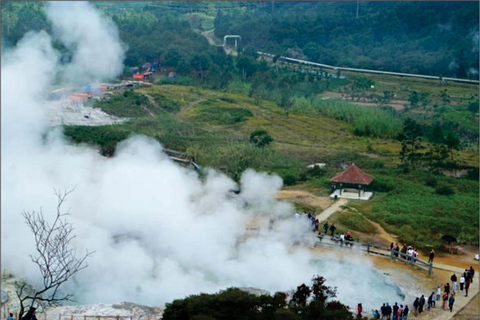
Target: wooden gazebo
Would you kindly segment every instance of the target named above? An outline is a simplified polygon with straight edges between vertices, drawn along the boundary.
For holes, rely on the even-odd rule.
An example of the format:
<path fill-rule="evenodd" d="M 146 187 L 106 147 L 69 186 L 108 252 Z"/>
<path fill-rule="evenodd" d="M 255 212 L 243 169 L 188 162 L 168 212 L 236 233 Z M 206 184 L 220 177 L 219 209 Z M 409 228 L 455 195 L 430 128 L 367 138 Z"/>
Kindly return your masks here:
<path fill-rule="evenodd" d="M 346 170 L 337 174 L 329 180 L 332 182 L 332 198 L 342 198 L 355 199 L 368 200 L 372 196 L 372 192 L 366 192 L 365 188 L 373 181 L 374 177 L 364 172 L 353 162 Z"/>

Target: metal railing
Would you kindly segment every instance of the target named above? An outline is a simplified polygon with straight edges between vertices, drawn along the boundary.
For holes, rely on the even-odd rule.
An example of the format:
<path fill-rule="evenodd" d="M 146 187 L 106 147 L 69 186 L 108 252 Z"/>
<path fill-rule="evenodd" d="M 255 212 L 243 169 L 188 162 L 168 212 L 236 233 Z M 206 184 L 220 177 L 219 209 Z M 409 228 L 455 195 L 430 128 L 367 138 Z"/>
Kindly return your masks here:
<path fill-rule="evenodd" d="M 350 249 L 356 246 L 360 246 L 360 250 L 365 252 L 368 254 L 373 254 L 382 256 L 390 258 L 397 261 L 401 261 L 407 264 L 417 267 L 417 268 L 427 272 L 430 276 L 432 273 L 432 263 L 429 263 L 416 257 L 410 256 L 399 251 L 383 247 L 377 246 L 373 244 L 353 241 L 344 240 L 343 243 L 339 240 L 331 240 L 336 242 L 334 243 L 323 242 L 322 240 L 316 242 L 314 246 L 326 246 L 340 248 L 345 248 Z"/>

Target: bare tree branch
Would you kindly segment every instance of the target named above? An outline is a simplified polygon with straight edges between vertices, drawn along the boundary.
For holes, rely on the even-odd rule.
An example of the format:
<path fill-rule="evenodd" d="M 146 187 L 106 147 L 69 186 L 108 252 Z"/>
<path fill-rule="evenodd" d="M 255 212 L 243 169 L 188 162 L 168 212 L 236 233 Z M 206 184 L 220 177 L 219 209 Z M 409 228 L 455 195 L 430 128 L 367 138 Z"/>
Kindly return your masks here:
<path fill-rule="evenodd" d="M 60 191 L 53 189 L 57 199 L 56 215 L 52 225 L 45 219 L 41 208 L 38 213 L 34 211 L 30 212 L 21 212 L 34 236 L 35 242 L 35 255 L 30 255 L 31 261 L 38 266 L 41 275 L 43 279 L 43 288 L 39 288 L 33 292 L 27 292 L 25 283 L 18 289 L 16 293 L 20 301 L 20 308 L 19 319 L 21 319 L 27 306 L 33 307 L 34 305 L 44 307 L 57 305 L 62 301 L 70 301 L 74 297 L 70 294 L 64 294 L 59 291 L 60 287 L 74 275 L 78 272 L 88 267 L 86 261 L 94 252 L 87 251 L 84 255 L 77 257 L 75 249 L 71 247 L 71 242 L 77 237 L 73 234 L 74 228 L 67 220 L 70 210 L 62 211 L 66 198 L 75 189 Z"/>

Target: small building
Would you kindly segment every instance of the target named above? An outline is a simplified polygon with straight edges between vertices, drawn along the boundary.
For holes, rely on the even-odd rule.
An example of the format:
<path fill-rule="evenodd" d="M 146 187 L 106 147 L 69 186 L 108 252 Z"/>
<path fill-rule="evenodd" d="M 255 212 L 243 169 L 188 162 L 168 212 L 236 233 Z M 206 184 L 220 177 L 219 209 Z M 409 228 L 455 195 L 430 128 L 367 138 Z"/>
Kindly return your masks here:
<path fill-rule="evenodd" d="M 332 177 L 330 180 L 332 183 L 332 194 L 329 196 L 332 198 L 344 198 L 348 199 L 369 200 L 373 194 L 372 192 L 368 192 L 364 189 L 373 181 L 374 177 L 364 172 L 353 162 L 348 168 Z"/>
<path fill-rule="evenodd" d="M 152 74 L 151 72 L 143 72 L 145 73 L 141 73 L 133 74 L 133 78 L 136 79 L 143 79 L 141 80 L 145 79 L 150 78 Z"/>

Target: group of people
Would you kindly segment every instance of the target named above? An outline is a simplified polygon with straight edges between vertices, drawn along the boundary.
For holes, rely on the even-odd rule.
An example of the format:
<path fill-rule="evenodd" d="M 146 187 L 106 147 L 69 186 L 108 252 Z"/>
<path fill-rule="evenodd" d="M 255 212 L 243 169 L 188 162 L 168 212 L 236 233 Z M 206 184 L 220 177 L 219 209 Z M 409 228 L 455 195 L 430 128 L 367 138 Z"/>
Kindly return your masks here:
<path fill-rule="evenodd" d="M 412 246 L 405 243 L 404 244 L 401 250 L 397 242 L 395 245 L 393 242 L 390 245 L 390 249 L 392 252 L 393 256 L 398 257 L 399 257 L 400 252 L 402 258 L 408 261 L 416 262 L 418 258 L 418 253 L 416 249 Z M 432 260 L 433 262 L 433 257 Z"/>
<path fill-rule="evenodd" d="M 383 306 L 380 307 L 380 312 L 377 310 L 372 310 L 373 317 L 376 319 L 391 320 L 406 320 L 410 311 L 408 307 L 408 305 L 403 306 L 401 303 L 399 306 L 397 302 L 395 302 L 393 306 L 390 306 L 389 303 L 383 303 Z"/>
<path fill-rule="evenodd" d="M 460 286 L 460 291 L 463 291 L 465 288 L 465 297 L 469 296 L 468 295 L 468 292 L 470 285 L 473 281 L 473 279 L 475 272 L 472 266 L 470 266 L 470 269 L 465 269 L 464 273 L 460 275 L 460 279 L 459 280 L 455 274 L 452 275 L 450 279 L 452 282 L 451 290 L 452 288 L 452 294 L 455 295 L 457 290 L 458 290 L 458 282 Z M 449 283 L 446 283 L 444 290 L 447 294 L 450 293 L 450 287 Z"/>
<path fill-rule="evenodd" d="M 437 287 L 437 292 L 433 291 L 427 298 L 423 295 L 416 297 L 413 303 L 413 310 L 415 317 L 427 310 L 428 311 L 436 306 L 436 301 L 440 301 L 442 298 L 442 309 L 446 310 L 448 303 L 448 309 L 452 312 L 455 301 L 455 296 L 458 289 L 457 281 L 458 279 L 454 273 L 451 277 L 452 285 L 451 287 L 449 282 L 444 285 L 444 292 L 441 296 L 441 288 L 439 284 Z M 392 307 L 388 303 L 384 303 L 380 310 L 372 310 L 372 314 L 375 319 L 390 320 L 406 320 L 410 311 L 408 305 L 402 306 L 396 302 Z M 475 272 L 472 266 L 470 269 L 465 269 L 465 271 L 460 278 L 460 292 L 465 289 L 466 297 L 468 296 L 468 289 L 473 281 L 473 279 Z M 358 304 L 357 310 L 360 317 L 362 310 L 361 304 Z"/>

